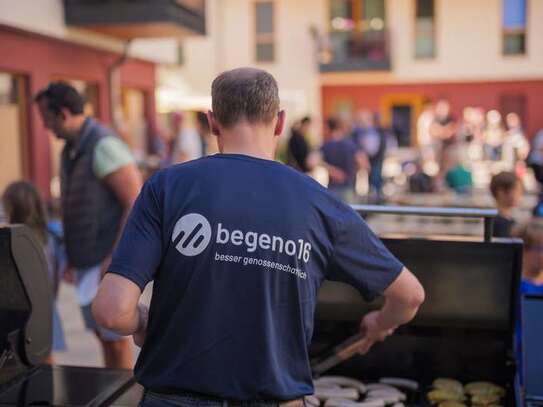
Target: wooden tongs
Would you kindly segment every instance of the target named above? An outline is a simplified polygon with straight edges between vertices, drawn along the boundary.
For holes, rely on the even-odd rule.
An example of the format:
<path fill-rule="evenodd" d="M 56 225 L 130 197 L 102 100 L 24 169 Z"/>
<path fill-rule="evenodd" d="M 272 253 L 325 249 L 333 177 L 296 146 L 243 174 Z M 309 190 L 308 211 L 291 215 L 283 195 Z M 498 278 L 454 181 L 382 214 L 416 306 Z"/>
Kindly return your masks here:
<path fill-rule="evenodd" d="M 316 378 L 320 376 L 327 371 L 355 355 L 358 354 L 358 350 L 365 337 L 365 332 L 361 332 L 350 337 L 333 348 L 331 355 L 312 363 L 312 368 L 313 376 Z"/>

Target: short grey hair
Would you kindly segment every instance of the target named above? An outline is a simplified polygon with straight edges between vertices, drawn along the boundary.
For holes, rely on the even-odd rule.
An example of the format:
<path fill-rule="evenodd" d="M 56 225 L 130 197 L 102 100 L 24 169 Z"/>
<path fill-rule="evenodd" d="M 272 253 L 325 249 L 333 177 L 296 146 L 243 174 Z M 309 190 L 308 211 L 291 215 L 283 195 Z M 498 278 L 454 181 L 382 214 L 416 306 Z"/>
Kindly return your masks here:
<path fill-rule="evenodd" d="M 225 128 L 229 128 L 244 120 L 250 123 L 270 123 L 278 113 L 280 104 L 277 83 L 274 77 L 266 71 L 254 68 L 239 68 L 221 73 L 212 83 L 212 108 L 217 122 Z"/>

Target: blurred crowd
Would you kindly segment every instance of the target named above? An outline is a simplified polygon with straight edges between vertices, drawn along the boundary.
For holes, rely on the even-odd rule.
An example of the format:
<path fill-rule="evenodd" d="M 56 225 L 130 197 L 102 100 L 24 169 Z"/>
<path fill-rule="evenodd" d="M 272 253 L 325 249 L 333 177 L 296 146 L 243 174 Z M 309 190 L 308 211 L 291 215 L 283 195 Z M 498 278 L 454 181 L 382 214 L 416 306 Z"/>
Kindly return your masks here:
<path fill-rule="evenodd" d="M 543 159 L 539 150 L 543 147 L 543 131 L 534 140 L 534 148 L 531 147 L 518 114 L 509 112 L 504 119 L 497 110 L 486 111 L 478 107 L 467 107 L 463 109 L 461 118 L 452 116 L 450 103 L 446 99 L 424 105 L 416 123 L 416 141 L 408 149 L 412 154 L 404 155 L 398 154 L 398 134 L 400 130 L 393 127 L 387 128 L 380 123 L 379 114 L 363 109 L 358 111 L 351 117 L 330 117 L 325 121 L 324 141 L 320 147 L 312 148 L 311 119 L 307 116 L 292 126 L 287 148 L 286 163 L 303 172 L 313 174 L 317 167 L 326 168 L 328 175 L 327 184 L 330 190 L 348 202 L 383 202 L 387 196 L 382 192 L 388 176 L 382 171 L 386 159 L 396 156 L 409 193 L 435 193 L 449 190 L 459 194 L 470 194 L 474 186 L 474 170 L 484 168 L 487 187 L 492 176 L 502 171 L 509 171 L 524 179 L 528 167 L 533 168 L 536 179 L 543 178 L 536 171 Z"/>

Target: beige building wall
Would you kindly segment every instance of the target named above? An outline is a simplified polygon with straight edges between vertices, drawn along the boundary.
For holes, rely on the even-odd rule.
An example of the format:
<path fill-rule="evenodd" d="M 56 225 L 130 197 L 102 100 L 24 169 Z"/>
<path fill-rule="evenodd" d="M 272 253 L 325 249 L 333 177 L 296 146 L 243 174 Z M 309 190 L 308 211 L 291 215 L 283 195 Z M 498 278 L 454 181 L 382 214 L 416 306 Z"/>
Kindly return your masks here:
<path fill-rule="evenodd" d="M 414 45 L 415 0 L 386 0 L 388 25 L 391 37 L 391 52 L 392 68 L 391 72 L 371 73 L 366 72 L 346 73 L 334 73 L 322 75 L 323 84 L 332 84 L 428 82 L 444 82 L 472 80 L 477 81 L 532 79 L 543 77 L 543 47 L 541 43 L 543 36 L 543 0 L 528 0 L 527 53 L 521 56 L 503 56 L 502 51 L 502 0 L 436 0 L 436 58 L 427 60 L 419 60 L 414 57 L 415 52 Z"/>
<path fill-rule="evenodd" d="M 255 59 L 255 36 L 254 17 L 256 0 L 207 0 L 207 38 L 189 38 L 184 42 L 185 64 L 179 71 L 190 88 L 189 93 L 194 97 L 209 96 L 211 80 L 221 71 L 242 66 L 255 66 L 268 70 L 277 78 L 280 88 L 282 104 L 291 120 L 299 118 L 304 115 L 309 114 L 316 118 L 315 123 L 319 122 L 321 108 L 319 76 L 313 41 L 309 31 L 312 26 L 322 29 L 326 23 L 327 11 L 327 0 L 276 0 L 274 12 L 275 58 L 274 63 L 258 64 Z M 315 125 L 315 130 L 321 126 Z"/>

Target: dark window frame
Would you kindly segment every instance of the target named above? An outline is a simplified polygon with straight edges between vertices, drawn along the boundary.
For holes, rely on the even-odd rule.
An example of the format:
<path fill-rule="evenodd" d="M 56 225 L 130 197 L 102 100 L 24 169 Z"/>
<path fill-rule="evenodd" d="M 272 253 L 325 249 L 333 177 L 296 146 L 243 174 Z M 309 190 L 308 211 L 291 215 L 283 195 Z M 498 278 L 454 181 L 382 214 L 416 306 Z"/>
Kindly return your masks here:
<path fill-rule="evenodd" d="M 274 0 L 256 0 L 254 3 L 253 17 L 254 25 L 254 59 L 258 64 L 272 63 L 276 62 L 277 56 L 277 48 L 275 39 L 276 27 L 276 4 Z M 267 5 L 271 6 L 271 32 L 259 32 L 258 21 L 258 8 L 263 5 Z M 269 56 L 267 57 L 262 54 L 262 47 L 272 47 Z"/>
<path fill-rule="evenodd" d="M 529 14 L 530 0 L 525 0 L 525 22 L 523 28 L 517 28 L 513 29 L 505 27 L 505 13 L 506 9 L 505 4 L 505 0 L 501 0 L 502 11 L 501 20 L 501 52 L 502 56 L 507 58 L 512 57 L 525 57 L 528 53 L 528 34 Z M 522 43 L 521 49 L 518 51 L 508 51 L 507 46 L 508 37 L 512 38 L 517 35 Z"/>
<path fill-rule="evenodd" d="M 419 35 L 417 26 L 420 18 L 429 18 L 429 16 L 423 16 L 419 14 L 420 1 L 424 0 L 414 0 L 414 44 L 413 55 L 416 60 L 431 60 L 437 58 L 437 51 L 436 30 L 437 25 L 436 0 L 426 0 L 432 2 L 432 26 L 431 30 L 432 42 L 432 52 L 429 54 L 419 54 L 417 47 L 417 40 Z"/>

